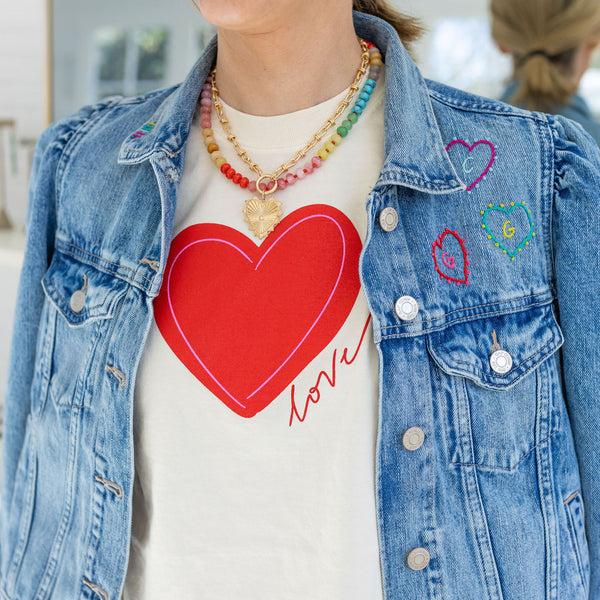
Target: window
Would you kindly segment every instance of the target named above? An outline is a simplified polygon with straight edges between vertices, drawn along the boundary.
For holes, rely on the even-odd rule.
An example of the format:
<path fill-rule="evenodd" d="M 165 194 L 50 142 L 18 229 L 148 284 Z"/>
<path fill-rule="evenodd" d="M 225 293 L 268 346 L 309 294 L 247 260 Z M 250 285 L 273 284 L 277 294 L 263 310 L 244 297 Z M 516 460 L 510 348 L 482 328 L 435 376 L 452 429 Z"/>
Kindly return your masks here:
<path fill-rule="evenodd" d="M 98 29 L 94 36 L 94 48 L 93 59 L 95 64 L 92 70 L 95 99 L 117 94 L 128 96 L 135 96 L 162 87 L 166 81 L 169 34 L 165 28 L 156 27 L 129 29 L 115 26 Z"/>

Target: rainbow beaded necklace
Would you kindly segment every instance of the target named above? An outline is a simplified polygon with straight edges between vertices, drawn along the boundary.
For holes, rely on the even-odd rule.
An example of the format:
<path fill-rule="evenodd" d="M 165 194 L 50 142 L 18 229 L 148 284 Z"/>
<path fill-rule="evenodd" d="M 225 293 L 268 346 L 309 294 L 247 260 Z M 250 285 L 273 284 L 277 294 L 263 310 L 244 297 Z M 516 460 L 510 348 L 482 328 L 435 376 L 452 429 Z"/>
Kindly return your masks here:
<path fill-rule="evenodd" d="M 272 232 L 282 216 L 281 203 L 270 196 L 277 190 L 283 190 L 309 175 L 322 166 L 324 162 L 349 133 L 362 114 L 376 86 L 383 63 L 381 52 L 372 44 L 360 39 L 363 52 L 361 63 L 354 82 L 333 115 L 303 148 L 291 159 L 282 165 L 272 174 L 265 174 L 240 146 L 232 132 L 228 121 L 225 117 L 215 81 L 215 70 L 207 79 L 202 89 L 200 99 L 200 124 L 205 145 L 212 160 L 224 175 L 235 184 L 254 193 L 258 192 L 261 197 L 255 196 L 246 202 L 244 210 L 245 220 L 256 237 L 262 240 Z M 238 155 L 258 176 L 256 180 L 252 180 L 235 171 L 223 155 L 214 137 L 211 116 L 213 104 L 228 140 L 232 144 Z M 331 137 L 317 150 L 316 154 L 303 166 L 292 172 L 292 168 L 335 126 L 337 120 L 350 103 L 358 90 L 359 83 L 366 71 L 367 63 L 369 67 L 367 80 L 363 86 L 353 107 Z"/>

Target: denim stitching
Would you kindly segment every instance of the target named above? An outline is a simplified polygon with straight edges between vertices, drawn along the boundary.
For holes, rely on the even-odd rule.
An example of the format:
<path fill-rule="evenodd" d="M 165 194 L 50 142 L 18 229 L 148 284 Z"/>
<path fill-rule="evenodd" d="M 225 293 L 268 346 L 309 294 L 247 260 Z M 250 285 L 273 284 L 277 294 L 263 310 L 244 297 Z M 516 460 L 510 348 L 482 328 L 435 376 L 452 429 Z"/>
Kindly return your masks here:
<path fill-rule="evenodd" d="M 138 274 L 138 271 L 124 265 L 112 262 L 103 257 L 89 252 L 71 243 L 59 240 L 61 244 L 74 248 L 78 250 L 85 255 L 90 256 L 96 258 L 100 260 L 104 263 L 117 267 L 124 270 L 128 271 L 134 275 L 134 276 Z M 80 256 L 73 252 L 60 247 L 60 251 L 66 254 L 85 260 L 85 256 Z M 140 274 L 141 277 L 150 283 L 153 283 L 153 280 L 144 276 L 145 275 Z M 108 271 L 112 273 L 114 271 Z"/>
<path fill-rule="evenodd" d="M 441 317 L 434 319 L 423 320 L 419 323 L 429 323 L 437 321 L 444 317 L 454 314 L 464 312 L 468 310 L 472 310 L 510 303 L 535 298 L 542 294 L 532 294 L 532 295 L 515 298 L 510 300 L 494 302 L 486 304 L 482 304 L 463 308 L 448 312 Z M 527 305 L 519 307 L 525 309 L 531 306 L 537 306 L 550 303 L 554 300 L 553 294 L 552 297 L 548 299 L 535 304 Z M 401 327 L 408 327 L 413 323 L 405 323 L 403 324 L 399 324 L 380 327 L 379 330 Z M 517 312 L 519 309 L 506 308 L 501 312 L 512 311 Z M 552 287 L 548 290 L 552 293 L 555 291 Z M 502 314 L 500 313 L 488 313 L 491 314 Z"/>
<path fill-rule="evenodd" d="M 406 332 L 395 334 L 383 334 L 382 339 L 396 339 L 411 336 L 417 336 L 424 333 L 429 334 L 439 332 L 452 325 L 463 322 L 468 322 L 492 316 L 511 314 L 519 312 L 523 312 L 531 308 L 548 305 L 555 300 L 553 299 L 550 300 L 524 306 L 517 309 L 509 308 L 502 310 L 493 312 L 481 313 L 474 315 L 456 318 L 441 325 L 413 332 Z M 429 323 L 433 321 L 426 321 Z"/>
<path fill-rule="evenodd" d="M 521 360 L 519 364 L 521 365 L 527 362 L 539 354 L 555 340 L 554 335 L 547 343 L 531 355 L 525 359 Z M 496 377 L 500 379 L 506 378 L 514 374 L 518 367 L 510 371 L 504 375 L 497 375 Z M 442 350 L 441 354 L 447 354 L 449 353 L 442 345 L 436 346 L 434 341 L 432 339 L 432 343 L 438 350 Z M 473 363 L 465 361 L 455 360 L 456 363 L 472 366 Z M 521 377 L 528 373 L 539 364 L 537 363 L 519 376 Z M 476 376 L 483 371 L 479 369 L 480 370 L 469 370 L 470 373 Z M 550 351 L 542 356 L 540 360 L 550 355 L 554 351 Z M 439 337 L 439 333 L 438 335 L 435 337 Z"/>
<path fill-rule="evenodd" d="M 540 441 L 531 448 L 524 454 L 521 457 L 515 464 L 513 467 L 505 467 L 490 465 L 482 463 L 478 463 L 474 462 L 470 463 L 458 462 L 453 462 L 454 465 L 459 466 L 469 466 L 487 468 L 495 470 L 500 470 L 508 472 L 514 471 L 523 460 L 532 452 L 540 446 L 544 444 L 560 431 L 557 429 L 549 435 L 544 439 Z"/>

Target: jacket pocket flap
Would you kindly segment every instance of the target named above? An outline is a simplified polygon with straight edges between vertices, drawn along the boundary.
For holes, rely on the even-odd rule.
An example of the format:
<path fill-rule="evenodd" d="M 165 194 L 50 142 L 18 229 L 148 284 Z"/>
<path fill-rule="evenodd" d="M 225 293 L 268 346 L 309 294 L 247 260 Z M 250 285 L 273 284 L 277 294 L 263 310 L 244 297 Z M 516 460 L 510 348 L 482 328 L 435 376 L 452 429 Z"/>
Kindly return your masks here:
<path fill-rule="evenodd" d="M 564 338 L 554 315 L 551 303 L 543 306 L 531 307 L 523 311 L 481 318 L 456 324 L 426 336 L 429 353 L 438 366 L 447 374 L 462 376 L 488 389 L 506 389 L 511 387 L 562 346 Z M 504 355 L 501 367 L 491 357 L 500 349 Z"/>
<path fill-rule="evenodd" d="M 66 318 L 70 325 L 79 325 L 100 319 L 111 318 L 115 307 L 118 301 L 125 293 L 128 287 L 126 282 L 58 250 L 55 250 L 51 263 L 41 282 L 46 295 L 62 315 Z"/>

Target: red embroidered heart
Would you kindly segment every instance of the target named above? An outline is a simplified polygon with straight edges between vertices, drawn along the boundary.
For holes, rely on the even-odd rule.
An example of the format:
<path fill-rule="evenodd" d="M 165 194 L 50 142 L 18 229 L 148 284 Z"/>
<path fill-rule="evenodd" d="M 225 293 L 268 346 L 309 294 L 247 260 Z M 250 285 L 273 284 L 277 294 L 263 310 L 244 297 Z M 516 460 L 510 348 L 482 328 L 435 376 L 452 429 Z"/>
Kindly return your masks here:
<path fill-rule="evenodd" d="M 459 285 L 462 283 L 469 286 L 469 278 L 470 272 L 468 268 L 469 263 L 468 258 L 468 252 L 464 244 L 466 240 L 462 239 L 457 232 L 453 232 L 447 228 L 432 244 L 433 248 L 432 255 L 434 260 L 435 268 L 441 278 Z M 444 247 L 445 239 L 447 245 Z"/>
<path fill-rule="evenodd" d="M 235 229 L 215 224 L 199 224 L 186 228 L 173 240 L 161 291 L 154 304 L 156 322 L 166 342 L 186 367 L 210 390 L 232 410 L 242 417 L 252 417 L 271 403 L 334 337 L 352 309 L 360 288 L 358 265 L 361 248 L 360 238 L 351 221 L 337 209 L 324 205 L 313 205 L 298 210 L 284 219 L 260 246 Z"/>

